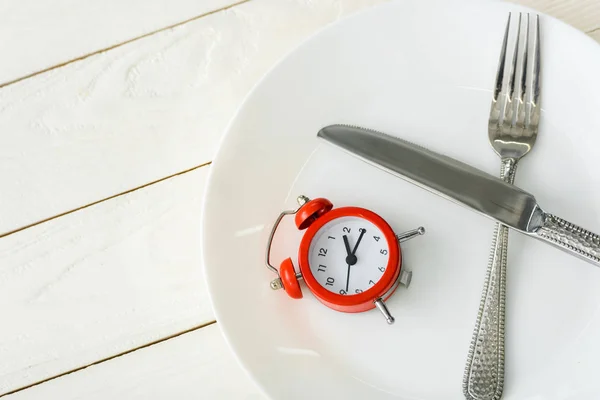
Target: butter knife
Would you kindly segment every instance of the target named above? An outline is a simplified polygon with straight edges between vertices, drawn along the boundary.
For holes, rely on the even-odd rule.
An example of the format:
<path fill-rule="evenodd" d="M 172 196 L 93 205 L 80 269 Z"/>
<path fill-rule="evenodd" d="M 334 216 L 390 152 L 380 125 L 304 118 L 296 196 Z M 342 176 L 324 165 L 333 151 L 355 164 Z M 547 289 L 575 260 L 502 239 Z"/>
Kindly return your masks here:
<path fill-rule="evenodd" d="M 318 138 L 372 165 L 449 200 L 471 209 L 500 223 L 516 231 L 543 241 L 593 264 L 600 267 L 600 236 L 552 214 L 545 212 L 538 204 L 533 195 L 496 177 L 450 157 L 432 151 L 396 137 L 372 130 L 358 127 L 342 125 L 331 125 L 323 128 L 317 134 Z"/>

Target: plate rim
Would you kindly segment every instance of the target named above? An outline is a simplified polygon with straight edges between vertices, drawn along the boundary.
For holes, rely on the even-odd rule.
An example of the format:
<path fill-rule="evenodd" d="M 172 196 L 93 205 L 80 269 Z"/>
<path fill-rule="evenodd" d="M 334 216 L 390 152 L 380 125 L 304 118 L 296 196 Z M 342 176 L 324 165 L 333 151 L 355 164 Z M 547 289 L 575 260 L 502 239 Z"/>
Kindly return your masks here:
<path fill-rule="evenodd" d="M 420 8 L 428 5 L 442 5 L 450 8 L 457 5 L 467 5 L 472 4 L 478 7 L 486 7 L 494 3 L 503 3 L 509 11 L 527 11 L 539 14 L 541 18 L 554 21 L 555 24 L 562 26 L 576 41 L 591 44 L 595 47 L 597 52 L 600 51 L 600 44 L 584 32 L 576 28 L 570 24 L 547 13 L 528 6 L 504 1 L 488 0 L 485 5 L 481 1 L 473 0 L 454 0 L 451 5 L 442 0 L 389 0 L 354 11 L 336 20 L 324 24 L 304 38 L 298 43 L 285 50 L 259 78 L 245 95 L 226 125 L 220 138 L 211 165 L 206 182 L 206 189 L 202 197 L 201 216 L 201 238 L 202 270 L 205 287 L 209 295 L 209 300 L 218 324 L 219 330 L 236 362 L 266 398 L 274 399 L 271 390 L 265 386 L 255 373 L 247 364 L 235 347 L 238 347 L 224 323 L 220 322 L 223 316 L 219 307 L 215 302 L 214 289 L 210 283 L 209 269 L 206 257 L 207 237 L 207 219 L 203 217 L 208 213 L 208 199 L 212 192 L 216 174 L 221 164 L 221 150 L 232 134 L 234 125 L 257 91 L 288 58 L 310 43 L 316 40 L 325 32 L 348 20 L 360 17 L 369 12 L 374 12 L 378 9 L 387 7 L 395 3 L 411 3 Z"/>

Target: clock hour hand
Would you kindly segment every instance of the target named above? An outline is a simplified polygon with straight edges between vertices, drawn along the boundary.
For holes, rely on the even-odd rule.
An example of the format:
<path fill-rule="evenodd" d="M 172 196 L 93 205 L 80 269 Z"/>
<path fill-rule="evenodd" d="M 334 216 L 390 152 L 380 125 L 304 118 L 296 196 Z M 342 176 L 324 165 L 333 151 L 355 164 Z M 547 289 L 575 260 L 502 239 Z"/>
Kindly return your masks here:
<path fill-rule="evenodd" d="M 346 250 L 348 256 L 350 256 L 352 253 L 350 249 L 350 247 L 347 235 L 343 235 L 343 239 Z"/>
<path fill-rule="evenodd" d="M 347 263 L 349 267 L 357 263 L 357 259 L 353 252 L 350 249 L 350 247 L 347 235 L 343 235 L 343 238 L 346 249 L 347 254 L 346 259 L 346 263 Z M 360 237 L 357 243 L 357 245 L 360 241 Z M 355 246 L 355 251 L 357 247 L 358 246 Z"/>

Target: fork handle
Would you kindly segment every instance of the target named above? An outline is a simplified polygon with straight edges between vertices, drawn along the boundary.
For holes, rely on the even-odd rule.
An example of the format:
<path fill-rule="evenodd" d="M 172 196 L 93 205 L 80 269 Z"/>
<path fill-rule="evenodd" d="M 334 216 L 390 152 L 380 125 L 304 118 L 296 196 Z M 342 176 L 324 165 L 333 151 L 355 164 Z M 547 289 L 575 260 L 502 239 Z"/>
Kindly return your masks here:
<path fill-rule="evenodd" d="M 469 350 L 463 383 L 463 392 L 466 400 L 498 400 L 502 396 L 504 379 L 504 341 L 505 307 L 506 259 L 508 239 L 508 228 L 502 224 L 496 223 L 490 256 L 490 260 L 486 271 L 485 280 L 473 336 Z M 508 183 L 513 184 L 517 165 L 517 160 L 509 158 L 502 159 L 501 178 Z"/>
<path fill-rule="evenodd" d="M 535 230 L 535 236 L 552 244 L 562 249 L 574 254 L 587 261 L 600 266 L 600 235 L 596 234 L 567 221 L 551 214 L 543 213 L 541 226 Z"/>

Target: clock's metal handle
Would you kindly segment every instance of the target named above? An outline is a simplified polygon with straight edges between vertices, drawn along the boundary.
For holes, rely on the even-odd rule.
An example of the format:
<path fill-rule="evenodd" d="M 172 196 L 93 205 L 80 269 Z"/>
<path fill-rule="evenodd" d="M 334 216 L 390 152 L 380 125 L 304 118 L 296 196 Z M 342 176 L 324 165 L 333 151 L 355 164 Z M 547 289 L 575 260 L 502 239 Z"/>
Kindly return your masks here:
<path fill-rule="evenodd" d="M 283 286 L 280 274 L 278 269 L 271 264 L 270 259 L 270 253 L 272 245 L 273 240 L 277 229 L 283 218 L 288 215 L 293 215 L 297 213 L 303 205 L 307 203 L 310 199 L 303 195 L 299 195 L 297 200 L 299 207 L 294 210 L 286 210 L 280 213 L 273 226 L 268 239 L 265 256 L 265 263 L 267 268 L 276 274 L 277 274 L 277 278 L 270 282 L 270 287 L 274 290 L 282 289 Z"/>

